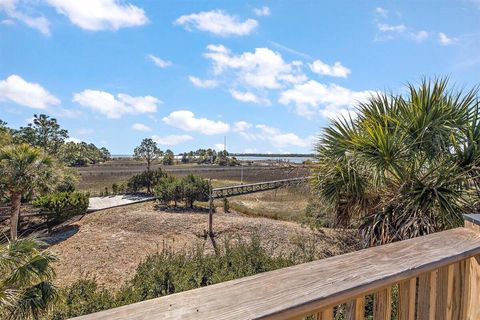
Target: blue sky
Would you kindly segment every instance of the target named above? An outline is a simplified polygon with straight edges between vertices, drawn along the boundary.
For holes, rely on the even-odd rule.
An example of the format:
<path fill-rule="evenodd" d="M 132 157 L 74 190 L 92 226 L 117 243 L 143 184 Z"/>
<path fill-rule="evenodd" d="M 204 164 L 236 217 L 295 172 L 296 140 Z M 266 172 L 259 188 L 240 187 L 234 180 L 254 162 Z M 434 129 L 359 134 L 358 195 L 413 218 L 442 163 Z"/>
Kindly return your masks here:
<path fill-rule="evenodd" d="M 45 113 L 57 118 L 61 125 L 69 130 L 71 138 L 106 146 L 115 154 L 129 154 L 142 138 L 153 137 L 163 150 L 169 148 L 178 152 L 210 147 L 220 148 L 226 135 L 230 152 L 311 152 L 314 139 L 331 118 L 355 112 L 355 104 L 378 90 L 401 91 L 404 83 L 418 81 L 421 77 L 448 76 L 459 87 L 470 87 L 479 83 L 480 65 L 480 0 L 434 1 L 157 1 L 81 0 L 0 0 L 0 118 L 13 127 L 25 126 L 35 113 Z"/>

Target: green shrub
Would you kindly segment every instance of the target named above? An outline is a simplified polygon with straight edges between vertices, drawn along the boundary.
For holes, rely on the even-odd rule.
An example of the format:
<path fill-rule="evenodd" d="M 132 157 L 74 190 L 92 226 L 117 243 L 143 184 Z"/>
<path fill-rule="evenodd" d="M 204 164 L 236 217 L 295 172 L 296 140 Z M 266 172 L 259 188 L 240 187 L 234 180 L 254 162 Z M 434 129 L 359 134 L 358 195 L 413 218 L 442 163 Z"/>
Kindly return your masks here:
<path fill-rule="evenodd" d="M 173 176 L 164 176 L 157 184 L 154 189 L 156 194 L 160 201 L 168 205 L 173 201 L 177 207 L 177 202 L 182 201 L 183 195 L 183 188 L 180 180 Z"/>
<path fill-rule="evenodd" d="M 85 214 L 88 208 L 89 202 L 89 195 L 84 193 L 76 192 L 59 192 L 39 197 L 32 202 L 34 206 L 41 207 L 40 213 L 46 217 L 48 223 L 56 223 L 64 221 L 75 215 Z"/>
<path fill-rule="evenodd" d="M 166 174 L 161 168 L 155 170 L 149 171 L 145 171 L 137 175 L 132 176 L 127 182 L 127 192 L 138 192 L 147 189 L 147 192 L 151 192 L 151 187 L 157 185 L 164 176 L 165 178 Z"/>
<path fill-rule="evenodd" d="M 210 186 L 209 182 L 205 179 L 199 176 L 196 176 L 192 174 L 189 174 L 182 179 L 183 193 L 183 198 L 186 206 L 192 208 L 195 201 L 207 201 L 209 196 L 209 192 Z"/>
<path fill-rule="evenodd" d="M 156 194 L 160 201 L 168 205 L 172 202 L 174 202 L 176 207 L 179 201 L 184 202 L 186 206 L 192 208 L 195 201 L 206 201 L 208 200 L 210 184 L 207 180 L 201 177 L 190 174 L 181 179 L 171 176 L 165 176 L 156 184 L 154 189 Z"/>
<path fill-rule="evenodd" d="M 176 293 L 234 279 L 289 266 L 294 264 L 293 260 L 279 256 L 275 256 L 263 248 L 258 237 L 254 236 L 248 241 L 239 239 L 235 241 L 226 241 L 219 249 L 218 254 L 207 253 L 203 247 L 198 247 L 190 251 L 174 252 L 168 248 L 164 248 L 159 252 L 146 258 L 138 267 L 134 278 L 126 283 L 116 291 L 97 288 L 95 280 L 80 280 L 61 292 L 63 298 L 54 308 L 49 318 L 57 320 L 86 314 L 110 308 Z"/>
<path fill-rule="evenodd" d="M 118 194 L 119 190 L 119 187 L 117 183 L 113 183 L 112 186 L 112 192 L 114 195 Z"/>

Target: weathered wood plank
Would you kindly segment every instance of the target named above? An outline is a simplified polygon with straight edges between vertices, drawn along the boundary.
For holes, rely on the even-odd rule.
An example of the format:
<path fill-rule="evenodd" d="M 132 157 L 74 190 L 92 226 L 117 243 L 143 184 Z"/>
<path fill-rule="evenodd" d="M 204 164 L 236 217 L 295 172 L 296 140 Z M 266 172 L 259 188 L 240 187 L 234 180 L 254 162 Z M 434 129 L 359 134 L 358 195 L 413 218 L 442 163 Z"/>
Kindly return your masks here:
<path fill-rule="evenodd" d="M 81 319 L 190 319 L 283 319 L 306 315 L 310 312 L 348 301 L 368 292 L 372 292 L 436 269 L 480 254 L 480 234 L 464 228 L 458 228 L 439 233 L 355 252 L 322 260 L 295 266 L 214 285 L 122 307 L 82 317 Z"/>
<path fill-rule="evenodd" d="M 413 278 L 399 283 L 399 294 L 398 309 L 397 307 L 398 313 L 398 320 L 415 320 L 415 315 L 416 293 L 416 287 L 417 279 Z"/>
<path fill-rule="evenodd" d="M 437 297 L 437 280 L 438 272 L 439 271 L 436 270 L 426 273 L 420 275 L 418 279 L 418 294 L 417 315 L 418 319 L 431 320 L 435 320 L 436 303 Z"/>
<path fill-rule="evenodd" d="M 392 311 L 392 302 L 391 287 L 387 287 L 378 291 L 374 295 L 374 312 L 373 316 L 374 320 L 390 320 Z"/>

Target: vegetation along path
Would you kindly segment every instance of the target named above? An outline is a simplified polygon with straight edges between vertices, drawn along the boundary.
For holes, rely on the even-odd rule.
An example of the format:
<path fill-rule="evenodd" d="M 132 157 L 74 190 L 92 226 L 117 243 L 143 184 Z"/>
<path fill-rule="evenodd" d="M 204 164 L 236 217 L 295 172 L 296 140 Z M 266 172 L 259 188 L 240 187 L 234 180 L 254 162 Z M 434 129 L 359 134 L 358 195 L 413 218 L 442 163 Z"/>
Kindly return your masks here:
<path fill-rule="evenodd" d="M 206 222 L 206 211 L 165 211 L 152 202 L 145 202 L 125 207 L 114 208 L 92 213 L 69 225 L 55 235 L 59 240 L 51 246 L 51 250 L 58 254 L 59 261 L 54 264 L 57 275 L 56 283 L 60 285 L 68 285 L 79 279 L 88 278 L 95 278 L 99 284 L 108 287 L 117 287 L 135 274 L 136 266 L 149 255 L 160 251 L 165 245 L 176 251 L 190 249 L 196 246 L 205 246 L 207 250 L 212 250 L 210 241 L 203 238 Z M 262 239 L 269 239 L 263 245 L 274 254 L 287 253 L 296 250 L 305 250 L 296 241 L 305 240 L 315 244 L 307 254 L 320 258 L 339 254 L 355 249 L 354 232 L 337 231 L 330 229 L 323 229 L 317 232 L 293 222 L 280 221 L 263 218 L 246 217 L 235 213 L 217 213 L 216 218 L 217 242 L 221 244 L 229 237 L 234 241 L 239 238 L 250 239 L 254 233 L 262 234 Z"/>

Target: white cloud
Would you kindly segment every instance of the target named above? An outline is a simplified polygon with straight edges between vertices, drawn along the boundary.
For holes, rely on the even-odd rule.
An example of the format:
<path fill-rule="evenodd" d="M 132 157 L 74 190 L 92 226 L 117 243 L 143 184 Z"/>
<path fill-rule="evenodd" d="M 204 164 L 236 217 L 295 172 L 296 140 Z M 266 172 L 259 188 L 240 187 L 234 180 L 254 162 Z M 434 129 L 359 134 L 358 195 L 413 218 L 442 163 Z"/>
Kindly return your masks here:
<path fill-rule="evenodd" d="M 54 7 L 58 13 L 67 16 L 72 23 L 86 30 L 92 31 L 107 30 L 117 30 L 121 28 L 128 27 L 140 26 L 145 24 L 149 21 L 143 9 L 126 2 L 118 0 L 83 0 L 79 1 L 65 0 L 47 0 L 47 3 Z"/>
<path fill-rule="evenodd" d="M 170 61 L 164 60 L 154 55 L 150 54 L 146 56 L 157 66 L 161 68 L 165 68 L 171 66 L 172 64 L 172 62 Z"/>
<path fill-rule="evenodd" d="M 262 141 L 266 141 L 270 143 L 274 146 L 279 148 L 291 146 L 304 147 L 311 145 L 312 137 L 301 138 L 297 135 L 293 133 L 286 133 L 277 128 L 271 127 L 264 124 L 259 124 L 254 127 L 249 123 L 245 121 L 239 121 L 234 124 L 233 131 L 237 132 L 241 136 L 247 140 L 251 141 L 254 140 Z"/>
<path fill-rule="evenodd" d="M 252 127 L 252 124 L 249 123 L 245 121 L 237 121 L 239 122 L 235 122 L 234 125 L 233 131 L 237 132 L 241 132 L 246 130 Z"/>
<path fill-rule="evenodd" d="M 108 92 L 88 89 L 78 93 L 74 94 L 73 101 L 96 112 L 106 115 L 109 118 L 120 118 L 124 113 L 133 114 L 152 113 L 157 111 L 157 105 L 162 102 L 153 96 L 142 96 L 134 97 L 127 94 L 120 93 L 115 96 Z"/>
<path fill-rule="evenodd" d="M 406 26 L 402 24 L 398 25 L 379 24 L 377 26 L 380 31 L 383 32 L 392 32 L 401 33 L 406 31 Z"/>
<path fill-rule="evenodd" d="M 428 32 L 424 30 L 419 30 L 421 31 L 415 32 L 410 34 L 410 36 L 414 41 L 418 42 L 422 42 L 426 40 L 429 36 L 429 34 Z"/>
<path fill-rule="evenodd" d="M 159 136 L 155 135 L 151 137 L 154 141 L 161 145 L 175 145 L 183 143 L 188 141 L 193 140 L 193 137 L 189 135 L 175 135 Z"/>
<path fill-rule="evenodd" d="M 260 8 L 254 8 L 253 11 L 257 16 L 269 16 L 271 13 L 270 8 L 266 6 L 264 6 Z"/>
<path fill-rule="evenodd" d="M 354 91 L 335 84 L 330 84 L 326 85 L 313 80 L 311 80 L 303 84 L 296 85 L 292 88 L 281 93 L 279 101 L 283 105 L 294 104 L 296 108 L 296 112 L 300 115 L 308 118 L 316 114 L 330 118 L 338 116 L 340 114 L 348 114 L 350 109 L 355 106 L 358 102 L 366 101 L 375 91 Z"/>
<path fill-rule="evenodd" d="M 257 26 L 258 22 L 253 19 L 249 19 L 242 21 L 236 16 L 229 15 L 221 10 L 212 10 L 214 11 L 209 11 L 180 16 L 175 22 L 175 24 L 184 26 L 186 30 L 190 31 L 194 28 L 198 30 L 212 33 L 221 36 L 242 36 L 250 34 Z"/>
<path fill-rule="evenodd" d="M 210 79 L 201 79 L 193 76 L 189 76 L 188 78 L 191 83 L 195 86 L 201 88 L 213 88 L 217 86 L 218 86 L 218 81 Z"/>
<path fill-rule="evenodd" d="M 42 16 L 34 17 L 24 13 L 17 8 L 19 1 L 15 0 L 2 0 L 0 3 L 0 10 L 5 12 L 7 16 L 11 18 L 10 20 L 3 20 L 2 24 L 6 21 L 10 21 L 6 23 L 12 24 L 13 20 L 12 19 L 20 21 L 30 27 L 37 30 L 46 36 L 50 36 L 50 24 L 49 20 Z"/>
<path fill-rule="evenodd" d="M 0 80 L 0 101 L 11 101 L 24 106 L 37 109 L 45 109 L 53 105 L 60 105 L 60 100 L 38 84 L 25 81 L 24 79 L 17 75 L 13 74 L 4 80 Z"/>
<path fill-rule="evenodd" d="M 153 130 L 149 127 L 141 123 L 134 123 L 132 126 L 133 129 L 137 131 L 148 132 L 152 131 Z"/>
<path fill-rule="evenodd" d="M 350 69 L 349 69 L 345 67 L 339 62 L 335 62 L 333 66 L 331 66 L 325 63 L 320 60 L 316 60 L 311 64 L 309 65 L 312 72 L 322 75 L 330 76 L 335 77 L 340 77 L 345 78 L 351 73 Z"/>
<path fill-rule="evenodd" d="M 169 125 L 174 127 L 179 128 L 185 131 L 196 131 L 208 135 L 222 134 L 228 132 L 230 129 L 230 125 L 221 121 L 216 121 L 210 120 L 206 118 L 196 118 L 193 112 L 186 110 L 179 110 L 171 113 L 166 117 L 163 118 L 162 121 Z"/>
<path fill-rule="evenodd" d="M 263 124 L 260 124 L 255 127 L 260 130 L 262 134 L 258 135 L 260 139 L 269 141 L 273 146 L 280 148 L 292 146 L 303 147 L 307 147 L 311 145 L 312 138 L 308 137 L 304 139 L 301 138 L 297 135 L 293 133 L 282 133 L 279 129 L 268 126 Z"/>
<path fill-rule="evenodd" d="M 385 9 L 381 7 L 377 7 L 375 10 L 375 14 L 381 18 L 385 19 L 388 18 L 388 10 Z"/>
<path fill-rule="evenodd" d="M 254 52 L 248 52 L 238 55 L 234 55 L 227 48 L 222 45 L 207 45 L 208 52 L 203 55 L 213 61 L 214 72 L 218 75 L 229 70 L 233 70 L 238 81 L 247 86 L 259 89 L 277 89 L 282 87 L 286 84 L 299 83 L 306 80 L 305 75 L 299 71 L 301 64 L 297 60 L 287 64 L 283 59 L 280 53 L 271 50 L 267 48 L 256 48 Z"/>
<path fill-rule="evenodd" d="M 453 44 L 458 40 L 456 38 L 452 38 L 448 37 L 445 33 L 441 32 L 439 32 L 438 35 L 440 44 L 446 46 Z"/>
<path fill-rule="evenodd" d="M 232 89 L 231 88 L 230 92 L 233 98 L 239 101 L 244 102 L 249 102 L 257 104 L 270 105 L 270 101 L 267 99 L 258 97 L 258 96 L 251 92 L 242 92 Z"/>

